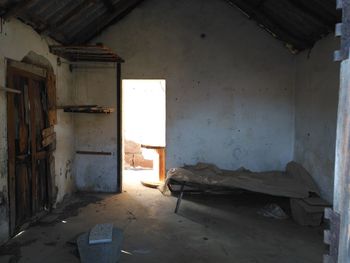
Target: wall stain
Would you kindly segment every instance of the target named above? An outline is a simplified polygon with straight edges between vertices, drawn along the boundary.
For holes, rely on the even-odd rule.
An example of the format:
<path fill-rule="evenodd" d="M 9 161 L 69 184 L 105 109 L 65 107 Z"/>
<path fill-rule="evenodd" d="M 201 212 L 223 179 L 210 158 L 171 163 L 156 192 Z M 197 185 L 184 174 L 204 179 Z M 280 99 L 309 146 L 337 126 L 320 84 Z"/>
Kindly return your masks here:
<path fill-rule="evenodd" d="M 234 149 L 232 153 L 232 155 L 236 160 L 240 160 L 240 156 L 242 155 L 242 150 L 238 147 Z"/>
<path fill-rule="evenodd" d="M 72 162 L 71 160 L 67 160 L 66 163 L 66 167 L 65 167 L 66 169 L 65 174 L 65 178 L 68 179 L 68 176 L 71 175 L 72 167 Z"/>

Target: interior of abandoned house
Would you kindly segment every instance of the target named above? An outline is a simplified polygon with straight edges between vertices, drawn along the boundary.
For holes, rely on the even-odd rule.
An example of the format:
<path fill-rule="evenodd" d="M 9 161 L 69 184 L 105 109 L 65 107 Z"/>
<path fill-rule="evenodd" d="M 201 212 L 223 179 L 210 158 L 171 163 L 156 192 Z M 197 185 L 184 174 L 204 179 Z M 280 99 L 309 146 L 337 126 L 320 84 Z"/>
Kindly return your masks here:
<path fill-rule="evenodd" d="M 144 262 L 339 263 L 350 262 L 349 200 L 350 92 L 349 86 L 350 0 L 60 0 L 0 0 L 0 262 Z"/>

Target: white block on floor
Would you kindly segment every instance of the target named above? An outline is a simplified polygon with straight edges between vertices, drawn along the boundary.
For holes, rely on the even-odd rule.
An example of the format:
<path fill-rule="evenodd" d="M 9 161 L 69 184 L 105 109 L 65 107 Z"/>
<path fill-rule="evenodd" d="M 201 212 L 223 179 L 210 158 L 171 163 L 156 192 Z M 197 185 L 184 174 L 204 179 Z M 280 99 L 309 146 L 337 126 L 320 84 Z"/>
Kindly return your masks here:
<path fill-rule="evenodd" d="M 108 223 L 106 224 L 98 224 L 90 230 L 89 239 L 89 244 L 97 244 L 108 243 L 112 242 L 113 228 L 113 224 Z"/>
<path fill-rule="evenodd" d="M 113 228 L 113 240 L 109 243 L 89 244 L 89 232 L 85 233 L 78 237 L 77 242 L 79 251 L 80 259 L 81 263 L 114 263 L 118 262 L 121 254 L 121 249 L 123 237 L 123 232 L 117 228 Z"/>

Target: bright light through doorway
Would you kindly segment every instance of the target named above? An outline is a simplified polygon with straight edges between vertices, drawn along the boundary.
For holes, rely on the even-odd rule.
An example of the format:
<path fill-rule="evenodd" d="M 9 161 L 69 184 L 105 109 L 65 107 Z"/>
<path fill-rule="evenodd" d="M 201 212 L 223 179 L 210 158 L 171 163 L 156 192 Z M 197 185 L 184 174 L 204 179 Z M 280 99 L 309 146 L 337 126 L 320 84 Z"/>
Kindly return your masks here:
<path fill-rule="evenodd" d="M 137 80 L 133 79 L 131 80 L 123 80 L 123 122 L 124 154 L 124 183 L 134 183 L 144 179 L 155 182 L 159 180 L 159 160 L 157 151 L 148 148 L 157 147 L 165 147 L 166 141 L 166 81 L 161 79 L 149 79 Z"/>

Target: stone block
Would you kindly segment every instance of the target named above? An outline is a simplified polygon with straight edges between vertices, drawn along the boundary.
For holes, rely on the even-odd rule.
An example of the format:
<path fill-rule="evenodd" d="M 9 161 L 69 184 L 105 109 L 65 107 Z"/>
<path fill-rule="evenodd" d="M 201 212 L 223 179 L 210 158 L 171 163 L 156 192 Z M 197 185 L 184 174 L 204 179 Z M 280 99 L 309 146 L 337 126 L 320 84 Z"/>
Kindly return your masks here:
<path fill-rule="evenodd" d="M 134 167 L 149 168 L 153 168 L 153 160 L 148 160 L 144 158 L 142 154 L 134 154 Z"/>
<path fill-rule="evenodd" d="M 135 142 L 127 140 L 125 140 L 124 143 L 124 152 L 128 154 L 141 154 L 141 144 L 139 144 Z"/>
<path fill-rule="evenodd" d="M 290 202 L 292 214 L 293 219 L 299 224 L 303 226 L 319 226 L 322 221 L 325 208 L 329 206 L 325 201 L 320 198 L 316 197 L 301 199 L 294 198 L 290 198 Z"/>
<path fill-rule="evenodd" d="M 127 154 L 127 152 L 124 156 L 124 167 L 127 168 L 133 167 L 134 163 L 134 154 Z"/>

